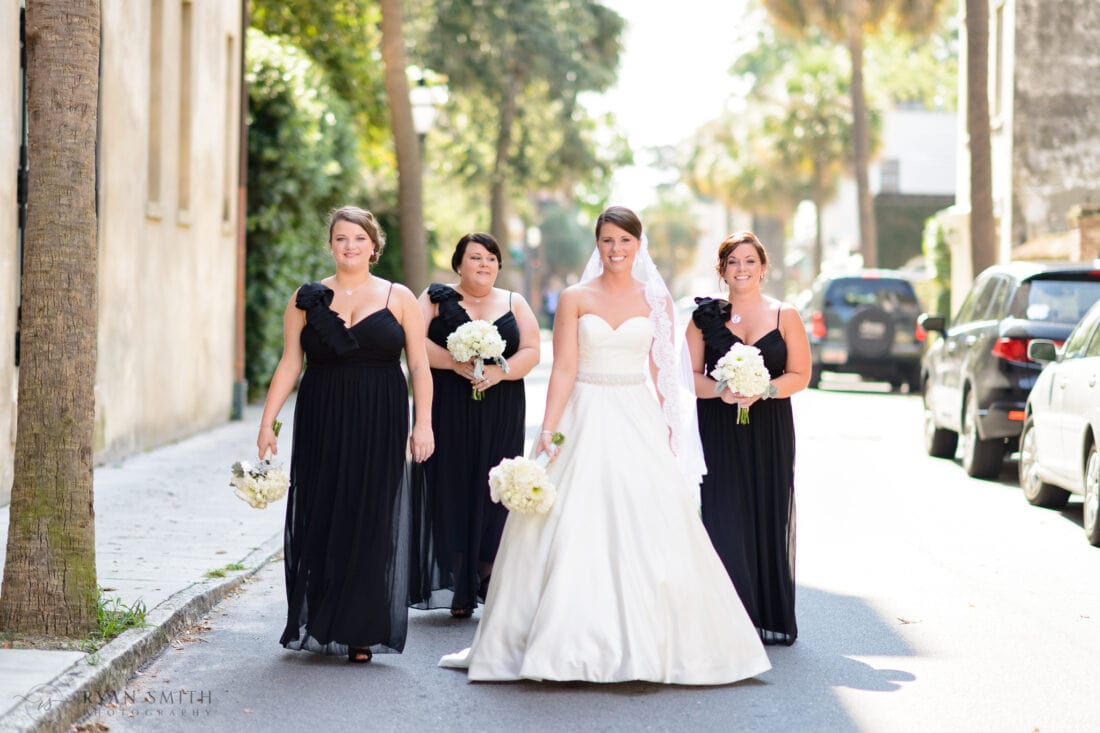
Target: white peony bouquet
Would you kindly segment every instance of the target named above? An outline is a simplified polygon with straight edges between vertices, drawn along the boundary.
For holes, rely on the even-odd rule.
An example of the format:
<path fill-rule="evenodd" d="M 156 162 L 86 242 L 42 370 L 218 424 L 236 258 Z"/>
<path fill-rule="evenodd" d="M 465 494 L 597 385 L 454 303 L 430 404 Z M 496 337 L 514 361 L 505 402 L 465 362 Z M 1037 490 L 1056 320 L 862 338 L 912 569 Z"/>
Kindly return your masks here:
<path fill-rule="evenodd" d="M 473 377 L 479 381 L 483 375 L 485 361 L 495 361 L 507 373 L 509 369 L 507 362 L 503 355 L 506 343 L 495 326 L 490 322 L 482 320 L 472 320 L 460 326 L 447 337 L 447 349 L 456 362 L 473 361 L 474 370 Z M 484 393 L 474 388 L 472 394 L 473 400 L 483 400 Z"/>
<path fill-rule="evenodd" d="M 271 502 L 281 499 L 286 495 L 289 485 L 289 477 L 280 464 L 272 462 L 269 457 L 254 465 L 246 461 L 239 461 L 232 464 L 230 484 L 237 496 L 254 508 L 263 509 Z M 282 424 L 277 419 L 272 426 L 277 437 Z"/>
<path fill-rule="evenodd" d="M 766 390 L 770 381 L 770 376 L 759 349 L 750 345 L 739 342 L 733 345 L 727 353 L 718 360 L 710 375 L 718 382 L 715 389 L 716 394 L 727 388 L 736 393 L 743 395 L 760 395 Z M 749 424 L 749 408 L 738 406 L 737 424 Z"/>
<path fill-rule="evenodd" d="M 543 452 L 534 459 L 519 457 L 505 459 L 489 471 L 490 498 L 497 503 L 502 503 L 509 511 L 544 514 L 550 510 L 556 498 L 556 486 L 549 480 L 545 468 L 551 458 Z M 565 441 L 561 433 L 553 433 L 552 442 L 556 445 L 560 445 Z"/>

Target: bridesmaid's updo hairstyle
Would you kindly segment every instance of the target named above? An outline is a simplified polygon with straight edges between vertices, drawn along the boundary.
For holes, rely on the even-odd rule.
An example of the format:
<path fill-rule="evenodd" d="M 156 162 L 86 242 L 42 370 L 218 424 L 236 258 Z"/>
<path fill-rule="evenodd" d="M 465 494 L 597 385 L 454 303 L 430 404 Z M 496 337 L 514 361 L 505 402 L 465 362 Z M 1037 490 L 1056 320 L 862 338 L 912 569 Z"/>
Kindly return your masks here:
<path fill-rule="evenodd" d="M 495 256 L 499 266 L 503 265 L 502 253 L 498 243 L 493 236 L 487 233 L 479 232 L 473 232 L 465 235 L 458 241 L 451 259 L 452 270 L 457 273 L 468 246 L 471 242 L 479 244 Z"/>
<path fill-rule="evenodd" d="M 338 221 L 345 221 L 363 228 L 374 244 L 374 248 L 369 260 L 370 265 L 377 263 L 385 246 L 385 233 L 374 215 L 369 211 L 355 206 L 345 205 L 331 211 L 328 218 L 329 243 L 331 247 L 333 228 Z"/>
<path fill-rule="evenodd" d="M 715 268 L 719 276 L 723 276 L 728 256 L 735 248 L 743 244 L 751 244 L 756 251 L 762 266 L 767 266 L 768 259 L 766 250 L 756 235 L 749 231 L 743 231 L 728 236 L 720 243 L 718 251 L 718 260 Z"/>
<path fill-rule="evenodd" d="M 603 211 L 596 220 L 595 233 L 597 241 L 600 236 L 600 230 L 604 224 L 613 224 L 640 240 L 643 233 L 642 223 L 638 216 L 630 209 L 620 206 L 610 206 Z"/>

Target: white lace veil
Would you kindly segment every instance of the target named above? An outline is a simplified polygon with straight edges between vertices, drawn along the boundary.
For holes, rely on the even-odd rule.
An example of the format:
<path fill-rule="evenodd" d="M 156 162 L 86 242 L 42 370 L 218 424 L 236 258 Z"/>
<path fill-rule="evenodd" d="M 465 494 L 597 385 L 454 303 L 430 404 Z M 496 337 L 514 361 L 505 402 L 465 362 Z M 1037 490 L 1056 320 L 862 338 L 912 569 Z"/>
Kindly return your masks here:
<path fill-rule="evenodd" d="M 657 372 L 657 389 L 662 399 L 662 411 L 671 436 L 671 444 L 681 470 L 688 482 L 693 500 L 697 505 L 699 501 L 698 486 L 706 469 L 700 440 L 695 402 L 694 376 L 689 355 L 681 340 L 676 338 L 673 319 L 674 305 L 670 291 L 648 252 L 648 239 L 643 235 L 640 247 L 632 267 L 632 276 L 645 285 L 645 298 L 651 310 L 649 318 L 653 326 L 654 336 L 651 353 Z M 583 272 L 580 282 L 590 281 L 603 274 L 603 264 L 597 247 L 593 252 Z"/>

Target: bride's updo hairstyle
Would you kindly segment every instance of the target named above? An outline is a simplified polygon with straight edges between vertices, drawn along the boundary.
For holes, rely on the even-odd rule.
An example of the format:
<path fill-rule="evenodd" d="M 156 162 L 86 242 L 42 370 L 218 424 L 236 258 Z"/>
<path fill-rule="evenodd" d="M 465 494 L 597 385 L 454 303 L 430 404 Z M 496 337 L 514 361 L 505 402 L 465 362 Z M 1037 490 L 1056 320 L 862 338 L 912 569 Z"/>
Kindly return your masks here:
<path fill-rule="evenodd" d="M 718 251 L 718 259 L 715 268 L 720 277 L 724 276 L 726 261 L 730 253 L 737 247 L 743 244 L 751 244 L 755 249 L 763 267 L 767 267 L 768 261 L 766 249 L 753 232 L 743 231 L 728 236 L 720 243 Z"/>
<path fill-rule="evenodd" d="M 610 206 L 603 211 L 596 220 L 595 229 L 596 240 L 598 240 L 602 226 L 606 223 L 612 224 L 622 229 L 638 239 L 642 238 L 643 231 L 642 224 L 638 216 L 631 210 L 622 206 Z"/>

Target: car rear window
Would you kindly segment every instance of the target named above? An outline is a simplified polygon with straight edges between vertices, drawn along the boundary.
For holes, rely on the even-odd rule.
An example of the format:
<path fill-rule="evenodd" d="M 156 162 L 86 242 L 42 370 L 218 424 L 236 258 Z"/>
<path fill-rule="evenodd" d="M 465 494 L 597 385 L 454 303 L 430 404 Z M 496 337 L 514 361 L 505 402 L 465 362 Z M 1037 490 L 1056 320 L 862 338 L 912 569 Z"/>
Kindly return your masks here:
<path fill-rule="evenodd" d="M 825 300 L 826 307 L 871 305 L 880 307 L 887 311 L 899 308 L 917 308 L 917 300 L 911 284 L 905 280 L 880 278 L 867 279 L 861 278 L 839 279 L 831 283 L 826 293 Z"/>
<path fill-rule="evenodd" d="M 1057 323 L 1073 324 L 1080 320 L 1093 304 L 1100 300 L 1100 276 L 1092 278 L 1082 277 L 1062 279 L 1049 278 L 1033 279 L 1022 284 L 1015 297 L 1012 310 L 1013 314 L 1030 320 Z"/>

